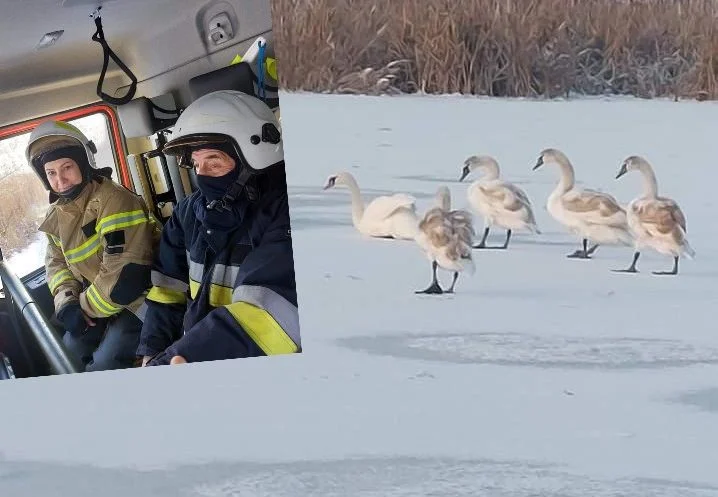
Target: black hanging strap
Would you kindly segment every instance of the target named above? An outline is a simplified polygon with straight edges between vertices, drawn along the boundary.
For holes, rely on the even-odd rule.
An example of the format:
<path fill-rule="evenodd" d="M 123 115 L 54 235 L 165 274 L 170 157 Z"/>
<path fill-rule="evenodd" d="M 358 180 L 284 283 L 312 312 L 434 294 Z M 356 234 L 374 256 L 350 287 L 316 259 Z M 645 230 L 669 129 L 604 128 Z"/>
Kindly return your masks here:
<path fill-rule="evenodd" d="M 101 5 L 97 10 L 90 15 L 94 20 L 97 29 L 91 40 L 100 43 L 103 49 L 103 58 L 104 56 L 103 66 L 97 86 L 97 95 L 104 101 L 116 105 L 123 105 L 129 102 L 133 97 L 136 91 L 137 83 L 137 79 L 130 69 L 121 61 L 108 45 L 105 39 L 100 14 Z M 129 76 L 132 81 L 131 85 L 127 93 L 124 97 L 118 98 L 113 97 L 103 92 L 102 87 L 108 66 L 110 57 L 114 60 L 117 65 Z"/>

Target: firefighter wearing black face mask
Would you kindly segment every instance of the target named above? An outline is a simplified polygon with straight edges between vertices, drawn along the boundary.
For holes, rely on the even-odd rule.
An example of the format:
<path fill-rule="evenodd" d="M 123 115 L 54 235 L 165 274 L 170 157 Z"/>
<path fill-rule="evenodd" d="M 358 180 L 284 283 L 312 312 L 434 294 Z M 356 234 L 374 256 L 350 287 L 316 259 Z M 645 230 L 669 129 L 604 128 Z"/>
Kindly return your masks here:
<path fill-rule="evenodd" d="M 50 194 L 51 204 L 39 230 L 47 235 L 48 243 L 46 258 L 47 282 L 53 298 L 57 318 L 65 331 L 63 340 L 70 353 L 88 371 L 131 367 L 137 363 L 135 353 L 139 340 L 145 296 L 150 286 L 150 274 L 153 250 L 159 241 L 160 229 L 147 208 L 142 198 L 110 179 L 112 168 L 96 169 L 94 159 L 95 147 L 79 129 L 63 121 L 47 121 L 34 128 L 26 149 L 26 158 Z"/>
<path fill-rule="evenodd" d="M 277 121 L 270 108 L 257 98 L 235 91 L 219 91 L 204 96 L 193 102 L 180 116 L 164 149 L 165 153 L 177 155 L 184 166 L 195 168 L 199 190 L 181 201 L 164 227 L 160 246 L 152 272 L 152 288 L 147 297 L 148 310 L 138 351 L 148 366 L 301 352 L 295 278 L 282 140 Z"/>

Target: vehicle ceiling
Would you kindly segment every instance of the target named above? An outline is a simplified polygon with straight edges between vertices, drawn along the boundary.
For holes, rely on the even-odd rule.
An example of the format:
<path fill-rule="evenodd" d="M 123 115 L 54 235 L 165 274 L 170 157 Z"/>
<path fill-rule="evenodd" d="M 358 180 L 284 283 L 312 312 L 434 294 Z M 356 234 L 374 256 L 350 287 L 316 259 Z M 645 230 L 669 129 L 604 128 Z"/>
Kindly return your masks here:
<path fill-rule="evenodd" d="M 131 70 L 139 81 L 136 95 L 152 96 L 169 91 L 180 91 L 180 100 L 185 97 L 177 83 L 229 63 L 237 53 L 243 53 L 254 38 L 271 30 L 271 14 L 269 0 L 34 0 L 0 0 L 0 10 L 3 14 L 0 26 L 0 126 L 98 100 L 96 88 L 103 62 L 102 46 L 90 39 L 97 29 L 90 15 L 98 5 L 103 5 L 100 12 L 105 37 L 110 47 Z M 213 47 L 205 40 L 202 16 L 208 8 L 213 12 L 223 7 L 233 9 L 239 20 L 233 22 L 236 37 L 224 45 Z M 130 81 L 111 59 L 102 91 L 116 97 L 124 96 Z M 42 50 L 34 49 L 44 34 L 57 30 L 65 30 L 56 44 Z M 177 68 L 191 61 L 186 67 Z"/>

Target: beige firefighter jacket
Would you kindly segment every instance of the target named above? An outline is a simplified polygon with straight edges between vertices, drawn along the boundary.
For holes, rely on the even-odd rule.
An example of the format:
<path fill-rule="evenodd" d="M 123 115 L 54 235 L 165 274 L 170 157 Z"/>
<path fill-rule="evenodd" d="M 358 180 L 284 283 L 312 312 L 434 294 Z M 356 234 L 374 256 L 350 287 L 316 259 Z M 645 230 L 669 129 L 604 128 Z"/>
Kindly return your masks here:
<path fill-rule="evenodd" d="M 149 210 L 141 197 L 109 179 L 101 178 L 89 183 L 74 201 L 58 200 L 51 205 L 38 230 L 47 234 L 48 243 L 45 261 L 49 289 L 53 297 L 56 312 L 70 302 L 78 302 L 88 316 L 96 318 L 114 316 L 126 308 L 143 320 L 145 295 L 151 286 L 150 274 L 153 256 L 161 235 L 161 227 Z"/>

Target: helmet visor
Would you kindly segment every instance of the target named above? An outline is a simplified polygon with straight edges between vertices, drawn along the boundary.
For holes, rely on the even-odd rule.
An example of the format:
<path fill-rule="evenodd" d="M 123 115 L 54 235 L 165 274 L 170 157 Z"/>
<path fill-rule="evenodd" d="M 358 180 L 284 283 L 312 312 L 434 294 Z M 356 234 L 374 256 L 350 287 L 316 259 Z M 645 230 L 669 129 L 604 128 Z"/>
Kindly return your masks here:
<path fill-rule="evenodd" d="M 83 148 L 82 143 L 78 140 L 70 137 L 59 135 L 50 135 L 38 139 L 28 147 L 29 157 L 31 161 L 37 159 L 38 157 L 54 150 L 69 147 L 78 147 Z"/>
<path fill-rule="evenodd" d="M 225 135 L 219 134 L 192 134 L 168 142 L 163 148 L 163 153 L 176 156 L 177 160 L 179 166 L 188 169 L 193 169 L 191 155 L 193 151 L 203 148 L 215 148 L 229 153 L 231 150 L 233 158 L 239 158 L 240 155 L 234 140 Z"/>

